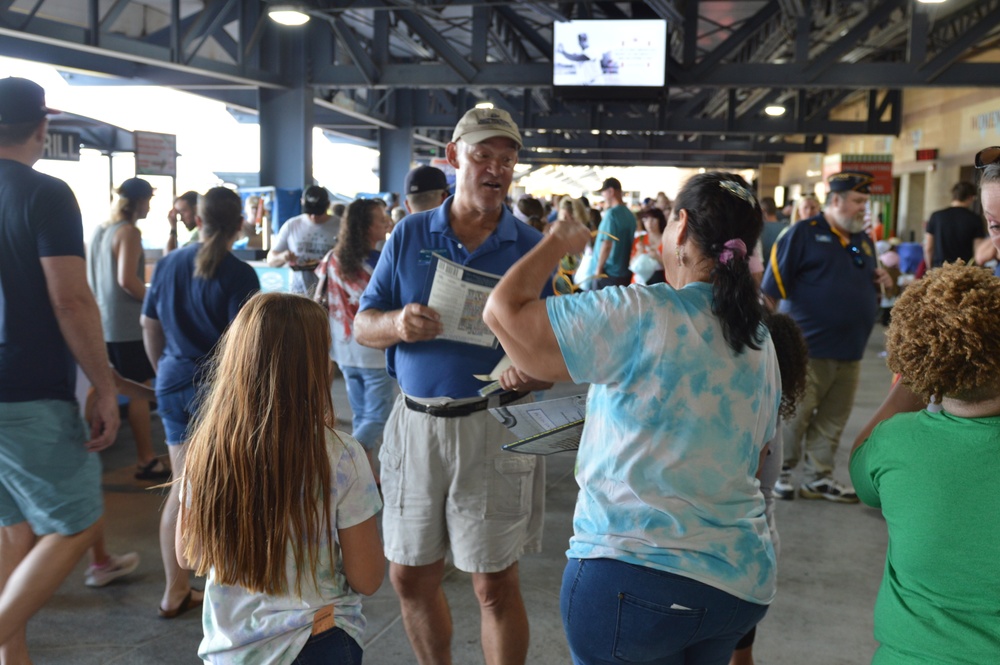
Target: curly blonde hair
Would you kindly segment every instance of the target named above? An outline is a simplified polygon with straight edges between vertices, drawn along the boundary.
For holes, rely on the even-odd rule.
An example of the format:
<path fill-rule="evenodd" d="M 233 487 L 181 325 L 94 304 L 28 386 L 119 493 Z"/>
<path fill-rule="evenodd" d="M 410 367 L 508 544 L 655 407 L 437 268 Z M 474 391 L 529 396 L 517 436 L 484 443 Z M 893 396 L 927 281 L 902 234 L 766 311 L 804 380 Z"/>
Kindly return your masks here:
<path fill-rule="evenodd" d="M 989 399 L 1000 393 L 1000 280 L 980 267 L 955 264 L 946 264 L 906 288 L 892 310 L 892 319 L 886 342 L 889 368 L 902 376 L 905 383 L 917 394 L 927 399 L 947 397 L 962 401 L 973 402 Z"/>

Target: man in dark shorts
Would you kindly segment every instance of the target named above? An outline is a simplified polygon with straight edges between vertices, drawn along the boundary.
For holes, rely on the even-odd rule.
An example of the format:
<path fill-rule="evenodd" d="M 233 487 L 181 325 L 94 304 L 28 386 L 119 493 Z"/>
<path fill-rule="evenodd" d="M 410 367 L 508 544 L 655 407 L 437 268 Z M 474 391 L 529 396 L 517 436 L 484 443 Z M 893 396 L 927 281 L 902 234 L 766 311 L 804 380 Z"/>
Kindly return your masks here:
<path fill-rule="evenodd" d="M 23 78 L 0 79 L 0 343 L 0 659 L 4 662 L 30 662 L 26 638 L 26 622 L 47 601 L 101 532 L 103 507 L 100 484 L 101 467 L 97 452 L 114 443 L 119 424 L 115 382 L 106 355 L 98 308 L 86 280 L 81 214 L 73 193 L 63 181 L 36 172 L 32 166 L 43 154 L 48 123 L 43 88 Z M 81 367 L 97 391 L 89 435 L 81 421 L 75 395 L 76 362 Z"/>

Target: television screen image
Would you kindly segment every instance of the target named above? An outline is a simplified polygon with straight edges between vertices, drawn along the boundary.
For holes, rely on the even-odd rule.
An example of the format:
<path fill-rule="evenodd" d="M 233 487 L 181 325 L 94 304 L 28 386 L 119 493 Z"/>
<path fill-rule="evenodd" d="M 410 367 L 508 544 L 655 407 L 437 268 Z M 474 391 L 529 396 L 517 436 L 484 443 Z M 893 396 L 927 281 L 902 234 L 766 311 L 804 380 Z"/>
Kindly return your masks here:
<path fill-rule="evenodd" d="M 634 87 L 663 87 L 665 83 L 665 71 L 667 40 L 666 22 L 662 20 L 579 20 L 553 23 L 553 86 Z"/>

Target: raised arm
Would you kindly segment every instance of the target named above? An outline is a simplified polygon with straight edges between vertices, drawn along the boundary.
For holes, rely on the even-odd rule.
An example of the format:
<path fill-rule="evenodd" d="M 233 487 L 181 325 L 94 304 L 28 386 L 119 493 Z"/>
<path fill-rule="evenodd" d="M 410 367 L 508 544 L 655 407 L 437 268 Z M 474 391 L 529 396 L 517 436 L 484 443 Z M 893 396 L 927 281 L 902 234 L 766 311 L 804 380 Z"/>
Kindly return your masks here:
<path fill-rule="evenodd" d="M 83 258 L 76 256 L 53 256 L 40 259 L 51 304 L 62 335 L 77 362 L 96 390 L 96 401 L 90 420 L 91 429 L 90 438 L 86 445 L 89 451 L 98 451 L 108 447 L 114 442 L 120 422 L 115 383 L 107 355 L 98 307 L 86 279 L 86 264 Z"/>
<path fill-rule="evenodd" d="M 556 265 L 565 254 L 579 254 L 590 240 L 590 233 L 584 225 L 574 221 L 554 222 L 550 231 L 540 243 L 508 270 L 490 295 L 484 311 L 484 321 L 497 336 L 507 354 L 518 369 L 534 378 L 545 381 L 571 380 L 548 317 L 545 301 L 538 298 Z"/>

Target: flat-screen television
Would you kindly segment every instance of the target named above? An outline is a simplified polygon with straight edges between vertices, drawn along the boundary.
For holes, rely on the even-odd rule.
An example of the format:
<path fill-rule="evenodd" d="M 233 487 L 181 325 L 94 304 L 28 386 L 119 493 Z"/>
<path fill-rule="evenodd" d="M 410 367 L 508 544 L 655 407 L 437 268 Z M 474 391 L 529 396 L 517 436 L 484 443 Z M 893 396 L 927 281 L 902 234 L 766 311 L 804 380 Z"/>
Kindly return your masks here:
<path fill-rule="evenodd" d="M 577 20 L 553 23 L 553 85 L 558 94 L 573 96 L 602 96 L 601 89 L 620 94 L 637 93 L 646 96 L 659 94 L 665 86 L 667 54 L 667 23 L 663 20 Z"/>

